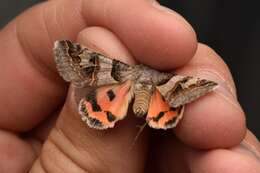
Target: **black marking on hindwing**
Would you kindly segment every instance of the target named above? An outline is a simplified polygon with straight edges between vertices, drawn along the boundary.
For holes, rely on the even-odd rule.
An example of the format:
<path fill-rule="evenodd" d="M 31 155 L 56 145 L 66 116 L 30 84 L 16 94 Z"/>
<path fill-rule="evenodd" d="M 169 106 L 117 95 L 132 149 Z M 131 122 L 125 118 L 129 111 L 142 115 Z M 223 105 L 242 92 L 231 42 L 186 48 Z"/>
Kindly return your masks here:
<path fill-rule="evenodd" d="M 84 113 L 86 115 L 88 115 L 87 109 L 85 104 L 81 104 L 81 105 L 80 109 L 81 107 L 80 111 Z"/>
<path fill-rule="evenodd" d="M 111 122 L 115 121 L 116 120 L 116 116 L 114 115 L 109 111 L 106 112 L 106 113 L 108 121 Z"/>
<path fill-rule="evenodd" d="M 92 108 L 92 109 L 94 112 L 98 112 L 102 111 L 101 107 L 98 105 L 96 97 L 96 91 L 91 91 L 93 92 L 88 92 L 90 93 L 86 96 L 85 100 L 86 98 L 86 102 L 87 101 L 91 104 Z"/>
<path fill-rule="evenodd" d="M 176 111 L 177 109 L 177 115 L 179 115 L 174 117 L 170 120 L 165 123 L 165 126 L 172 126 L 170 125 L 175 124 L 176 121 L 178 116 L 179 116 L 180 116 L 182 109 L 183 111 L 183 106 L 181 106 L 177 108 L 170 108 L 171 111 Z"/>
<path fill-rule="evenodd" d="M 176 122 L 177 118 L 178 117 L 173 117 L 173 118 L 165 123 L 165 126 L 170 126 Z"/>
<path fill-rule="evenodd" d="M 93 118 L 89 116 L 87 116 L 89 125 L 95 127 L 103 127 L 103 123 L 97 119 L 95 118 Z"/>
<path fill-rule="evenodd" d="M 158 112 L 160 113 L 155 117 L 154 116 L 153 121 L 157 122 L 164 116 L 165 112 L 161 111 L 162 112 Z"/>
<path fill-rule="evenodd" d="M 111 89 L 106 92 L 106 93 L 110 101 L 112 101 L 115 97 L 116 96 L 113 90 Z"/>

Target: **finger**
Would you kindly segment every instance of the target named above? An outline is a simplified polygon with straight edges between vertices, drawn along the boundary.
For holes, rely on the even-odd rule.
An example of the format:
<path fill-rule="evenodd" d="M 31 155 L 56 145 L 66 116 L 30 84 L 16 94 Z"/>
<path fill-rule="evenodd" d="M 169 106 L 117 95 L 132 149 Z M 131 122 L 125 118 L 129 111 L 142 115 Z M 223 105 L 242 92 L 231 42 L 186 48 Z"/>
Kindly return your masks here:
<path fill-rule="evenodd" d="M 40 157 L 35 163 L 31 171 L 32 172 L 36 172 L 40 170 L 46 170 L 50 172 L 102 172 L 128 172 L 133 173 L 142 171 L 145 160 L 145 137 L 137 141 L 133 148 L 131 148 L 134 139 L 138 129 L 133 128 L 136 123 L 135 120 L 128 116 L 127 120 L 118 122 L 115 128 L 106 131 L 91 129 L 82 121 L 78 112 L 75 95 L 77 91 L 70 87 L 70 89 L 67 100 L 60 114 L 55 127 L 51 132 L 43 147 Z M 82 31 L 79 35 L 78 41 L 86 46 L 105 53 L 106 55 L 120 57 L 130 55 L 126 48 L 121 43 L 110 31 L 97 27 L 93 27 Z M 133 62 L 132 56 L 128 56 L 120 61 Z M 127 155 L 127 157 L 122 157 L 123 155 Z M 97 38 L 93 36 L 97 34 Z"/>
<path fill-rule="evenodd" d="M 195 76 L 212 80 L 217 82 L 219 86 L 215 91 L 190 104 L 188 104 L 185 110 L 183 119 L 179 126 L 176 129 L 176 135 L 185 143 L 193 147 L 204 148 L 224 148 L 233 146 L 238 144 L 244 137 L 246 130 L 244 113 L 236 98 L 235 87 L 230 73 L 226 65 L 214 51 L 205 45 L 200 44 L 196 53 L 192 60 L 185 66 L 177 71 L 177 73 Z"/>
<path fill-rule="evenodd" d="M 202 150 L 196 150 L 184 145 L 176 139 L 168 137 L 163 145 L 159 146 L 161 147 L 160 154 L 155 158 L 162 159 L 159 165 L 160 172 L 177 172 L 184 173 L 188 172 L 195 173 L 208 173 L 212 172 L 217 173 L 227 173 L 231 172 L 244 173 L 256 173 L 260 171 L 260 158 L 251 153 L 256 151 L 251 151 L 245 148 L 242 143 L 246 141 L 248 137 L 245 138 L 241 144 L 235 147 L 240 149 L 224 149 Z M 258 144 L 253 146 L 259 150 L 259 141 Z M 256 140 L 256 138 L 253 139 Z"/>
<path fill-rule="evenodd" d="M 79 32 L 88 25 L 99 25 L 108 28 L 116 34 L 127 48 L 129 48 L 137 60 L 159 68 L 158 64 L 160 64 L 160 68 L 170 68 L 182 65 L 190 59 L 195 51 L 196 47 L 196 37 L 190 25 L 181 17 L 176 13 L 165 10 L 161 7 L 152 3 L 152 1 L 138 0 L 117 1 L 115 0 L 101 2 L 93 0 L 77 1 L 58 0 L 54 1 L 47 1 L 32 8 L 18 17 L 3 29 L 1 30 L 0 35 L 1 40 L 0 49 L 2 57 L 0 61 L 0 79 L 6 83 L 0 86 L 0 97 L 5 98 L 0 105 L 0 127 L 12 130 L 25 131 L 33 127 L 49 115 L 56 111 L 57 107 L 62 104 L 66 93 L 66 88 L 58 76 L 56 70 L 52 55 L 52 51 L 53 41 L 57 39 L 70 39 L 74 40 Z"/>
<path fill-rule="evenodd" d="M 28 172 L 29 168 L 33 163 L 34 159 L 36 159 L 36 157 L 34 149 L 30 144 L 20 139 L 16 134 L 2 130 L 0 130 L 0 169 L 1 173 L 9 173 L 24 172 Z"/>
<path fill-rule="evenodd" d="M 156 1 L 144 0 L 132 0 L 119 2 L 115 0 L 111 1 L 106 1 L 107 3 L 100 4 L 100 3 L 90 3 L 95 1 L 93 0 L 85 1 L 84 5 L 89 7 L 89 10 L 83 12 L 87 20 L 89 25 L 97 25 L 106 26 L 114 32 L 130 50 L 136 59 L 140 62 L 154 67 L 160 69 L 166 69 L 178 67 L 186 63 L 194 55 L 197 45 L 196 36 L 191 26 L 178 14 L 171 10 L 161 6 Z M 104 21 L 104 13 L 100 13 L 101 9 L 105 11 L 106 17 Z M 95 16 L 94 20 L 89 18 Z"/>
<path fill-rule="evenodd" d="M 78 19 L 79 23 L 74 23 L 71 27 L 66 27 L 66 31 L 62 32 L 60 27 L 64 17 L 67 17 L 68 21 L 73 22 L 71 15 L 75 17 L 76 11 L 80 6 L 79 1 L 74 1 L 74 3 L 69 3 L 69 1 L 52 1 L 45 2 L 30 9 L 15 19 L 4 28 L 0 33 L 0 38 L 4 41 L 0 43 L 0 49 L 4 58 L 0 58 L 0 79 L 6 82 L 0 86 L 0 97 L 6 99 L 1 99 L 0 110 L 0 127 L 8 130 L 19 131 L 26 131 L 32 128 L 48 116 L 57 111 L 58 107 L 63 104 L 66 93 L 66 87 L 63 82 L 59 79 L 54 67 L 55 67 L 52 54 L 53 39 L 60 37 L 63 32 L 64 36 L 70 38 L 77 35 L 78 31 L 85 26 L 85 22 Z M 67 11 L 71 8 L 71 12 Z M 63 16 L 63 13 L 68 15 Z"/>

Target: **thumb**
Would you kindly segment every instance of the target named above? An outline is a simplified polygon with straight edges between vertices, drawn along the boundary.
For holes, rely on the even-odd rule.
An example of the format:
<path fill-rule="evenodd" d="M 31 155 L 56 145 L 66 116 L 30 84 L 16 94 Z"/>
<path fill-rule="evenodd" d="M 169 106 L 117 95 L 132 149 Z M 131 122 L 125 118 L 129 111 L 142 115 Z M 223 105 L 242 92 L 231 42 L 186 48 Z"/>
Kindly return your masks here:
<path fill-rule="evenodd" d="M 40 155 L 32 167 L 31 172 L 78 172 L 116 172 L 141 172 L 145 161 L 144 138 L 138 140 L 132 149 L 130 149 L 138 129 L 135 127 L 136 123 L 132 116 L 127 116 L 127 120 L 119 121 L 113 129 L 103 130 L 90 129 L 81 119 L 78 113 L 77 104 L 79 90 L 72 87 L 70 87 L 66 101 L 60 113 L 57 121 L 49 136 L 44 144 Z M 81 44 L 90 47 L 101 47 L 105 50 L 107 55 L 117 55 L 124 57 L 128 54 L 118 39 L 110 32 L 104 29 L 95 27 L 96 28 L 89 28 L 81 32 L 78 39 Z M 98 40 L 102 34 L 102 42 L 98 41 Z M 127 157 L 121 157 L 127 155 Z M 86 35 L 91 35 L 87 37 Z"/>

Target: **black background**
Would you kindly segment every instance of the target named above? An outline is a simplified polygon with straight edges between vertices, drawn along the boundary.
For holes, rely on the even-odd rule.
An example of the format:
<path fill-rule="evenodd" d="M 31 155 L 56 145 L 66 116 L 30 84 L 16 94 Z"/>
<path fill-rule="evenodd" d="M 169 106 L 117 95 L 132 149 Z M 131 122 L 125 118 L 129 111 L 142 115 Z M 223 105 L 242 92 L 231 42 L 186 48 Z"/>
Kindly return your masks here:
<path fill-rule="evenodd" d="M 177 0 L 160 0 L 159 2 L 173 9 L 178 12 L 188 20 L 197 32 L 199 41 L 205 43 L 211 47 L 223 58 L 230 68 L 237 86 L 239 100 L 246 113 L 248 128 L 251 130 L 260 138 L 260 103 L 260 53 L 260 11 L 257 1 L 230 0 L 232 1 L 218 0 L 183 1 Z M 28 0 L 24 1 L 16 0 L 1 0 L 0 5 L 0 27 L 2 27 L 9 21 L 22 11 L 36 3 L 42 1 L 38 0 Z"/>

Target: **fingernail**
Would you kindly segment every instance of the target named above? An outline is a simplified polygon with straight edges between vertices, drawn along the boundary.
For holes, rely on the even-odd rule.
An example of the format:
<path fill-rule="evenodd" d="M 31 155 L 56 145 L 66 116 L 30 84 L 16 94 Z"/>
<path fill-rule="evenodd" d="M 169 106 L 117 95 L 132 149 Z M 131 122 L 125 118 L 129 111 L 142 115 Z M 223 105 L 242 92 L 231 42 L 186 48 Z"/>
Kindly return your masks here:
<path fill-rule="evenodd" d="M 149 0 L 155 8 L 161 11 L 166 12 L 171 14 L 176 12 L 174 12 L 174 11 L 169 8 L 166 7 L 162 5 L 158 2 L 155 0 Z"/>

